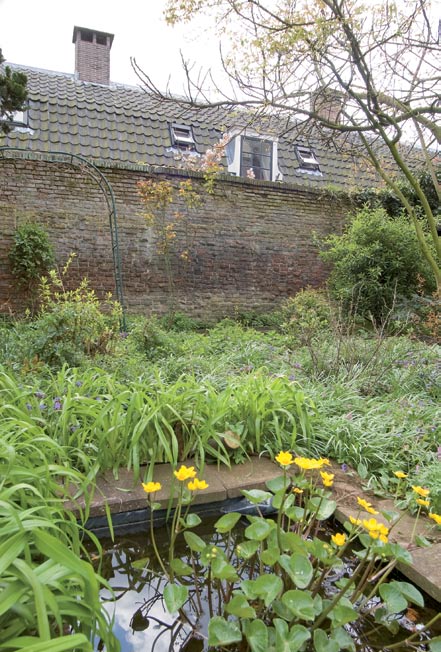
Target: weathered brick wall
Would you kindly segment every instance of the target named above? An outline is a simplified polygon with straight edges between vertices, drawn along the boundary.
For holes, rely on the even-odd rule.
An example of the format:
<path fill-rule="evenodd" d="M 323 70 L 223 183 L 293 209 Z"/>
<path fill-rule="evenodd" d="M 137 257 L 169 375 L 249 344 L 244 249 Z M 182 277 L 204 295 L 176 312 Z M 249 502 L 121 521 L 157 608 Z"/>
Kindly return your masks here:
<path fill-rule="evenodd" d="M 326 278 L 327 270 L 318 258 L 312 237 L 313 233 L 324 234 L 340 229 L 348 207 L 331 201 L 316 193 L 272 184 L 225 179 L 216 182 L 213 195 L 204 194 L 203 206 L 191 212 L 185 229 L 178 230 L 172 263 L 178 309 L 197 316 L 222 316 L 238 310 L 267 310 L 306 285 L 319 286 Z M 24 221 L 35 220 L 47 228 L 59 262 L 63 264 L 72 251 L 77 254 L 71 269 L 71 282 L 86 275 L 100 293 L 114 290 L 114 282 L 109 223 L 106 201 L 95 180 L 83 171 L 65 164 L 0 159 L 0 309 L 20 306 L 20 296 L 11 274 L 7 256 L 15 226 Z M 163 257 L 158 254 L 155 233 L 146 224 L 137 191 L 137 182 L 148 177 L 142 170 L 103 169 L 113 188 L 117 204 L 120 246 L 126 303 L 129 310 L 145 313 L 163 312 L 167 309 L 168 281 Z M 168 178 L 176 185 L 183 178 L 163 172 L 158 178 Z M 187 246 L 190 254 L 188 263 L 178 255 Z M 193 181 L 196 187 L 202 188 L 202 180 L 196 177 Z"/>

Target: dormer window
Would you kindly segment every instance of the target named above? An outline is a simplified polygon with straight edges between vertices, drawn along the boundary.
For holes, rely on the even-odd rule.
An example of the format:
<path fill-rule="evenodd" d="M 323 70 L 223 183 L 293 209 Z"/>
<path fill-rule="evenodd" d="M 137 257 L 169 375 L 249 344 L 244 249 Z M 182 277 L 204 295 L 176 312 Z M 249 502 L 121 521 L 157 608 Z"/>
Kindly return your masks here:
<path fill-rule="evenodd" d="M 12 114 L 12 124 L 15 126 L 26 127 L 27 125 L 27 111 L 23 110 L 21 111 L 17 111 Z"/>
<path fill-rule="evenodd" d="M 170 127 L 171 140 L 172 142 L 172 147 L 180 150 L 181 151 L 196 151 L 196 145 L 195 140 L 193 135 L 193 131 L 191 126 L 179 124 L 171 124 Z"/>
<path fill-rule="evenodd" d="M 320 166 L 319 162 L 311 148 L 300 146 L 296 146 L 295 150 L 300 166 L 299 164 L 300 171 L 311 172 L 320 172 Z"/>
<path fill-rule="evenodd" d="M 2 129 L 7 133 L 15 130 L 18 131 L 28 131 L 28 114 L 27 110 L 22 110 L 20 111 L 16 111 L 11 114 L 10 113 L 10 117 L 5 117 L 0 120 L 2 124 Z"/>
<path fill-rule="evenodd" d="M 230 140 L 225 150 L 228 166 L 229 173 L 233 175 L 251 179 L 271 181 L 282 181 L 282 175 L 278 167 L 277 140 L 269 136 L 258 134 L 248 129 L 236 133 L 230 132 Z"/>

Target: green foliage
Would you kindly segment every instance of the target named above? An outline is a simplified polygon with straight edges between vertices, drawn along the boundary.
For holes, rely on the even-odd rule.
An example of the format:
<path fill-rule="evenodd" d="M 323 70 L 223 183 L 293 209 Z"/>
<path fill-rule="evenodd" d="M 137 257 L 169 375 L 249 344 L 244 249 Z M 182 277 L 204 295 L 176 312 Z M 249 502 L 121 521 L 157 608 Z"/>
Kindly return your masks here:
<path fill-rule="evenodd" d="M 284 378 L 269 378 L 265 372 L 237 378 L 220 391 L 207 382 L 201 383 L 191 377 L 182 378 L 173 383 L 164 383 L 157 375 L 148 381 L 132 381 L 129 387 L 99 369 L 71 370 L 65 367 L 44 382 L 42 377 L 33 392 L 29 391 L 23 401 L 30 415 L 35 421 L 35 432 L 49 435 L 69 452 L 69 464 L 93 476 L 100 470 L 112 469 L 116 477 L 121 467 L 127 466 L 133 469 L 136 479 L 141 472 L 141 466 L 165 462 L 172 464 L 192 456 L 202 465 L 209 459 L 227 465 L 232 460 L 241 461 L 249 454 L 266 450 L 273 451 L 279 446 L 293 446 L 296 440 L 307 442 L 312 436 L 313 404 L 297 386 Z"/>
<path fill-rule="evenodd" d="M 218 649 L 230 646 L 234 650 L 261 652 L 268 650 L 286 650 L 292 652 L 311 649 L 304 644 L 312 639 L 315 652 L 358 650 L 360 631 L 373 630 L 386 643 L 395 641 L 398 633 L 404 634 L 403 645 L 412 643 L 417 637 L 399 628 L 398 616 L 412 604 L 424 608 L 424 596 L 411 584 L 397 580 L 387 581 L 388 575 L 398 562 L 411 563 L 411 557 L 407 549 L 388 541 L 391 532 L 400 520 L 398 514 L 381 513 L 387 525 L 382 520 L 354 518 L 344 524 L 344 530 L 324 539 L 324 530 L 319 538 L 317 532 L 335 512 L 337 505 L 327 487 L 332 486 L 334 475 L 323 470 L 329 463 L 326 459 L 294 458 L 289 452 L 281 452 L 275 459 L 283 468 L 283 475 L 268 482 L 266 492 L 248 491 L 243 494 L 257 505 L 256 513 L 245 517 L 249 523 L 239 539 L 236 526 L 243 515 L 233 512 L 221 516 L 213 526 L 218 535 L 208 543 L 190 529 L 195 525 L 180 517 L 194 498 L 195 488 L 187 480 L 198 474 L 195 468 L 182 466 L 174 474 L 178 481 L 176 506 L 171 523 L 168 561 L 158 552 L 152 518 L 150 531 L 155 555 L 165 577 L 164 602 L 169 613 L 179 612 L 177 623 L 192 616 L 197 620 L 208 612 L 208 645 Z M 277 510 L 275 519 L 264 517 L 259 508 L 259 501 L 269 502 Z M 181 536 L 187 544 L 184 563 L 176 554 Z M 151 510 L 157 509 L 151 494 L 161 488 L 159 484 L 146 489 Z M 154 603 L 145 607 L 143 614 L 146 619 Z M 196 478 L 202 491 L 205 483 Z M 368 607 L 375 603 L 375 613 Z M 362 513 L 359 502 L 357 517 Z M 219 533 L 227 535 L 220 541 Z M 354 510 L 358 509 L 354 497 Z"/>
<path fill-rule="evenodd" d="M 235 319 L 244 326 L 262 330 L 279 329 L 283 318 L 282 311 L 276 310 L 275 311 L 262 313 L 263 312 L 245 311 L 237 311 L 235 314 Z"/>
<path fill-rule="evenodd" d="M 42 430 L 38 417 L 28 409 L 29 392 L 11 376 L 0 371 L 0 582 L 2 589 L 2 606 L 0 610 L 0 645 L 7 650 L 92 650 L 94 637 L 102 638 L 107 650 L 117 652 L 118 645 L 113 636 L 109 616 L 99 600 L 99 588 L 107 585 L 93 568 L 82 542 L 83 528 L 93 491 L 87 478 L 71 467 L 67 449 Z M 84 506 L 79 511 L 79 524 L 73 513 L 65 509 L 64 501 L 75 495 L 84 497 Z M 99 543 L 91 536 L 101 553 Z"/>
<path fill-rule="evenodd" d="M 300 290 L 295 296 L 288 299 L 282 304 L 283 329 L 293 338 L 296 343 L 305 346 L 310 346 L 313 341 L 319 338 L 325 331 L 329 330 L 331 323 L 331 307 L 323 290 L 319 290 L 311 288 Z"/>
<path fill-rule="evenodd" d="M 40 313 L 37 318 L 29 323 L 24 332 L 24 338 L 21 343 L 22 357 L 28 360 L 41 361 L 55 368 L 64 364 L 77 365 L 87 356 L 92 357 L 98 353 L 111 352 L 117 342 L 121 308 L 117 302 L 112 302 L 109 296 L 107 303 L 100 301 L 86 278 L 74 289 L 67 289 L 63 283 L 70 263 L 70 259 L 61 274 L 52 269 L 48 278 L 44 277 L 40 281 L 39 292 Z"/>
<path fill-rule="evenodd" d="M 13 274 L 17 276 L 21 283 L 28 285 L 39 280 L 42 275 L 45 274 L 54 266 L 55 260 L 53 247 L 46 231 L 43 227 L 35 223 L 27 223 L 18 227 L 13 235 L 13 242 L 9 254 L 9 258 Z"/>
<path fill-rule="evenodd" d="M 64 367 L 57 372 L 51 371 L 41 361 L 30 358 L 23 363 L 30 333 L 36 337 L 32 324 L 3 325 L 0 341 L 0 356 L 25 374 L 25 383 L 33 388 L 27 400 L 44 432 L 70 447 L 70 464 L 93 474 L 100 469 L 112 469 L 116 475 L 119 468 L 129 464 L 137 474 L 142 473 L 141 466 L 195 455 L 199 461 L 239 462 L 251 454 L 291 447 L 329 457 L 354 466 L 363 465 L 368 483 L 398 467 L 407 472 L 430 463 L 439 443 L 439 403 L 441 395 L 438 347 L 401 337 L 325 333 L 314 345 L 318 366 L 314 366 L 308 348 L 296 346 L 290 336 L 255 331 L 226 320 L 205 333 L 162 331 L 167 337 L 166 346 L 151 347 L 147 355 L 139 351 L 136 337 L 116 338 L 111 355 L 100 354 L 91 359 L 85 354 L 79 370 Z M 57 398 L 62 400 L 62 410 L 53 409 Z M 42 391 L 46 396 L 42 401 L 33 395 Z"/>
<path fill-rule="evenodd" d="M 423 278 L 429 287 L 430 274 L 420 252 L 412 227 L 406 219 L 391 219 L 383 209 L 365 209 L 355 214 L 343 235 L 331 235 L 325 240 L 321 256 L 325 261 L 334 264 L 329 281 L 329 288 L 333 297 L 342 304 L 347 314 L 354 313 L 366 318 L 373 318 L 376 322 L 384 319 L 393 306 L 396 296 L 409 297 L 419 289 Z"/>
<path fill-rule="evenodd" d="M 7 133 L 11 130 L 12 126 L 13 113 L 24 108 L 27 97 L 27 92 L 26 88 L 27 78 L 23 72 L 11 71 L 10 67 L 6 66 L 0 74 L 0 132 Z M 5 61 L 0 48 L 0 65 Z"/>
<path fill-rule="evenodd" d="M 355 198 L 356 203 L 359 208 L 367 207 L 370 209 L 382 208 L 392 217 L 401 218 L 403 207 L 401 202 L 390 188 L 382 188 L 380 189 L 370 188 L 357 191 Z M 427 170 L 423 170 L 415 176 L 434 214 L 441 214 L 441 208 L 440 199 L 435 187 L 432 177 Z M 418 210 L 421 206 L 421 201 L 417 196 L 415 190 L 406 179 L 398 179 L 397 185 L 410 204 Z"/>

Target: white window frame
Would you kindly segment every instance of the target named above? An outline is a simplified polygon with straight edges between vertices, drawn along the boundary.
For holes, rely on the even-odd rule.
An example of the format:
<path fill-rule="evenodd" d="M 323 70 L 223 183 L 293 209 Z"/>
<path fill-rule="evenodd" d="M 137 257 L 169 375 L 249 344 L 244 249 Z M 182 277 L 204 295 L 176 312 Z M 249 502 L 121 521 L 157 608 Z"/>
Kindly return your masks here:
<path fill-rule="evenodd" d="M 300 145 L 296 145 L 295 148 L 296 155 L 299 162 L 299 170 L 302 172 L 317 173 L 321 174 L 320 164 L 312 148 L 306 146 Z"/>
<path fill-rule="evenodd" d="M 226 147 L 226 151 L 228 167 L 228 172 L 232 175 L 240 177 L 241 173 L 242 147 L 242 137 L 256 138 L 268 141 L 272 143 L 272 158 L 271 181 L 283 181 L 283 176 L 278 167 L 278 138 L 271 135 L 258 133 L 249 129 L 235 131 L 229 132 L 230 142 L 234 147 L 234 152 L 232 153 L 233 147 Z"/>
<path fill-rule="evenodd" d="M 181 151 L 192 151 L 196 150 L 196 143 L 194 138 L 193 131 L 191 125 L 186 125 L 182 124 L 172 123 L 170 126 L 170 131 L 172 143 L 172 148 L 177 149 Z M 176 133 L 179 131 L 186 132 L 187 135 L 180 134 Z"/>

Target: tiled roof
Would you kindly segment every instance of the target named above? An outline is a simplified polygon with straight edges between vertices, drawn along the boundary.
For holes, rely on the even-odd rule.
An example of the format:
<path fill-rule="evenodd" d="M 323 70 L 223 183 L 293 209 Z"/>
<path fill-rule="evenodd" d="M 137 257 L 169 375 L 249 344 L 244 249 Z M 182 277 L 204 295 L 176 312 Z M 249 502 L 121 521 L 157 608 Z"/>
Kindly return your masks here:
<path fill-rule="evenodd" d="M 97 163 L 133 165 L 174 166 L 176 153 L 171 146 L 169 124 L 175 122 L 192 126 L 197 149 L 201 153 L 218 141 L 225 131 L 243 121 L 243 114 L 217 108 L 199 109 L 191 108 L 179 102 L 165 102 L 139 88 L 113 84 L 108 86 L 79 81 L 72 75 L 8 64 L 13 68 L 22 70 L 28 77 L 29 112 L 29 129 L 16 129 L 0 140 L 0 146 L 24 147 L 32 151 L 60 151 L 81 155 Z M 293 128 L 278 139 L 278 163 L 284 181 L 310 187 L 324 187 L 330 185 L 341 187 L 372 184 L 373 179 L 364 174 L 360 176 L 354 161 L 317 142 L 310 143 L 320 164 L 322 175 L 300 171 L 294 145 L 309 145 Z M 271 121 L 262 127 L 262 133 L 274 132 L 286 130 L 286 121 L 281 125 L 280 119 Z"/>

